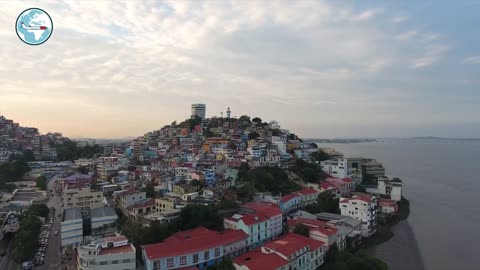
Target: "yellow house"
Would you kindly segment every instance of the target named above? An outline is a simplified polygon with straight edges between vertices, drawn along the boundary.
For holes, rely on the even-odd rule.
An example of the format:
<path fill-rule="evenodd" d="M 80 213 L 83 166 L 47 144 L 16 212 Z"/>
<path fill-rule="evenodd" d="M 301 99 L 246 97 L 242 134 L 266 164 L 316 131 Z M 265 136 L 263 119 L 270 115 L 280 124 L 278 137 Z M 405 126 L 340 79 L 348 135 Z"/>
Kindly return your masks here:
<path fill-rule="evenodd" d="M 176 199 L 167 197 L 168 198 L 163 198 L 155 199 L 155 210 L 157 213 L 162 212 L 163 212 L 175 209 L 175 207 Z"/>

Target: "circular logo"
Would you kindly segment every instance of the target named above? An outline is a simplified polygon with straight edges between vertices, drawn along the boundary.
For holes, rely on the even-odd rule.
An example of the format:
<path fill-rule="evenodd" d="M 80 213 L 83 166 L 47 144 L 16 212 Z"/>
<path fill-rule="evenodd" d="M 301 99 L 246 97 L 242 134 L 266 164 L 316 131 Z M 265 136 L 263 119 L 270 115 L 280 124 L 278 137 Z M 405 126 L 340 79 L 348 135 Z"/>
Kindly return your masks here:
<path fill-rule="evenodd" d="M 29 8 L 21 13 L 17 18 L 15 27 L 18 37 L 25 43 L 29 45 L 39 45 L 47 41 L 50 37 L 53 31 L 53 23 L 50 16 L 44 10 L 37 8 Z"/>

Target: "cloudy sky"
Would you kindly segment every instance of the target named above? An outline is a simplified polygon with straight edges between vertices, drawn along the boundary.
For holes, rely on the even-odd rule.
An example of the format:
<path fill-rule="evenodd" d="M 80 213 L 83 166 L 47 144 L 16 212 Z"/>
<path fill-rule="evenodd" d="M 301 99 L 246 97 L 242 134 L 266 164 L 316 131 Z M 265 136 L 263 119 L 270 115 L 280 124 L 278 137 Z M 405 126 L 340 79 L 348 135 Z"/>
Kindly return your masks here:
<path fill-rule="evenodd" d="M 456 137 L 480 137 L 480 0 L 432 1 L 252 1 L 100 1 L 0 1 L 0 114 L 28 126 L 38 126 L 42 132 L 59 131 L 70 137 L 95 137 L 108 138 L 136 136 L 189 116 L 191 102 L 207 103 L 207 116 L 220 115 L 229 105 L 235 116 L 247 114 L 267 120 L 276 119 L 285 127 L 305 137 L 394 137 L 430 135 Z M 51 39 L 39 46 L 27 46 L 15 35 L 14 26 L 18 15 L 29 7 L 39 7 L 48 12 L 53 19 L 54 29 Z"/>

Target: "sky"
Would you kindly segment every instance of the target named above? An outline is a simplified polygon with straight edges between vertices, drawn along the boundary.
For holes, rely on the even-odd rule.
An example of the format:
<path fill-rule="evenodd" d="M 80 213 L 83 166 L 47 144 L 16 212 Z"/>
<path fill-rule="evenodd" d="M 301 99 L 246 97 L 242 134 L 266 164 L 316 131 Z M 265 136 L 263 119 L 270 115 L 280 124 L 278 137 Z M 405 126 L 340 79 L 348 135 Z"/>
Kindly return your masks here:
<path fill-rule="evenodd" d="M 191 103 L 206 103 L 208 117 L 219 116 L 230 106 L 233 116 L 250 115 L 268 121 L 275 119 L 285 128 L 303 137 L 330 138 L 435 136 L 479 138 L 480 134 L 480 0 L 418 1 L 335 1 L 226 1 L 107 1 L 0 1 L 0 114 L 25 126 L 36 126 L 42 133 L 57 131 L 71 137 L 117 138 L 141 135 L 170 123 L 189 118 Z M 49 13 L 54 23 L 53 34 L 47 42 L 38 46 L 27 46 L 17 37 L 14 26 L 18 15 L 29 7 L 38 7 Z"/>

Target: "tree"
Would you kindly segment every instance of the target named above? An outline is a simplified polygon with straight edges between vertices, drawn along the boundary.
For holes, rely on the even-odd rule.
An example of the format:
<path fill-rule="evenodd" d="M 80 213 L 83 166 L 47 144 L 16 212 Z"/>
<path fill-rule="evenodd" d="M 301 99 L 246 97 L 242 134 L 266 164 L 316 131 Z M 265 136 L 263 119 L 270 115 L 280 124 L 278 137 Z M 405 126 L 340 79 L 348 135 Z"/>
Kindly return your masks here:
<path fill-rule="evenodd" d="M 256 123 L 257 125 L 261 123 L 262 123 L 262 119 L 258 117 L 256 117 L 252 119 L 252 122 Z"/>
<path fill-rule="evenodd" d="M 250 117 L 245 115 L 243 115 L 237 120 L 241 123 L 251 123 Z"/>
<path fill-rule="evenodd" d="M 26 162 L 30 162 L 35 160 L 35 157 L 32 150 L 25 150 L 24 152 L 23 150 L 22 156 L 22 160 Z"/>
<path fill-rule="evenodd" d="M 259 133 L 255 132 L 252 132 L 248 134 L 248 139 L 250 140 L 255 139 L 259 137 L 260 137 Z"/>
<path fill-rule="evenodd" d="M 288 176 L 282 168 L 278 167 L 261 167 L 251 171 L 245 174 L 245 169 L 241 169 L 239 173 L 239 181 L 246 182 L 250 183 L 254 188 L 254 190 L 261 192 L 271 192 L 275 195 L 280 194 L 287 194 L 298 190 L 301 188 L 298 184 L 294 182 L 289 180 Z M 239 191 L 243 189 L 243 185 L 239 190 Z M 237 194 L 241 197 L 243 195 Z M 250 191 L 249 189 L 244 191 Z"/>
<path fill-rule="evenodd" d="M 37 244 L 39 233 L 40 235 L 41 222 L 38 217 L 27 211 L 23 216 L 20 222 L 20 227 L 15 236 L 13 242 L 13 254 L 15 261 L 19 262 L 27 260 L 32 258 L 37 248 L 36 244 Z"/>
<path fill-rule="evenodd" d="M 147 198 L 155 198 L 155 192 L 153 182 L 152 184 L 151 182 L 147 184 L 145 190 Z"/>
<path fill-rule="evenodd" d="M 360 251 L 354 254 L 346 251 L 339 251 L 334 248 L 328 251 L 326 262 L 322 268 L 328 270 L 387 270 L 388 266 L 380 260 L 365 253 Z"/>
<path fill-rule="evenodd" d="M 339 210 L 338 206 L 339 202 L 339 200 L 334 198 L 333 197 L 330 193 L 326 192 L 323 192 L 318 195 L 316 204 L 308 205 L 304 208 L 307 212 L 316 213 L 324 212 L 337 213 Z"/>
<path fill-rule="evenodd" d="M 309 237 L 310 234 L 309 229 L 306 225 L 300 223 L 296 225 L 293 232 L 304 236 Z"/>
<path fill-rule="evenodd" d="M 88 174 L 88 170 L 89 171 L 87 167 L 85 166 L 81 166 L 77 168 L 77 171 L 82 174 Z"/>
<path fill-rule="evenodd" d="M 224 258 L 223 260 L 218 263 L 207 267 L 206 269 L 209 270 L 235 270 L 235 268 L 231 260 L 227 258 Z"/>
<path fill-rule="evenodd" d="M 42 203 L 43 204 L 33 204 L 28 210 L 29 214 L 36 216 L 42 217 L 44 218 L 48 218 L 48 217 L 50 210 L 46 204 Z"/>
<path fill-rule="evenodd" d="M 318 162 L 327 160 L 331 158 L 328 154 L 321 150 L 319 150 L 317 151 L 312 153 L 311 156 L 313 160 L 318 161 Z"/>
<path fill-rule="evenodd" d="M 43 176 L 38 177 L 36 180 L 36 187 L 40 188 L 42 190 L 46 190 L 47 188 L 47 181 L 46 177 L 42 175 Z"/>
<path fill-rule="evenodd" d="M 218 211 L 215 207 L 202 205 L 191 204 L 182 209 L 175 223 L 177 228 L 180 230 L 186 230 L 194 228 L 199 226 L 203 226 L 209 229 L 221 231 L 223 228 L 223 218 L 219 215 Z"/>
<path fill-rule="evenodd" d="M 19 181 L 24 177 L 25 173 L 31 170 L 27 163 L 28 162 L 26 162 L 22 160 L 16 160 L 15 156 L 14 160 L 1 164 L 0 165 L 0 183 L 3 179 L 4 182 L 10 182 Z"/>

